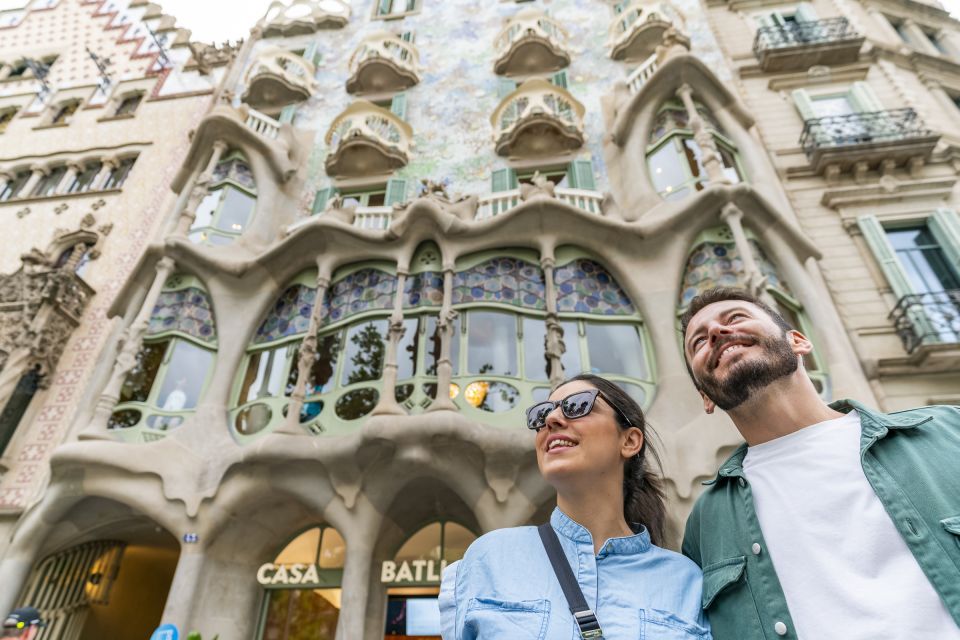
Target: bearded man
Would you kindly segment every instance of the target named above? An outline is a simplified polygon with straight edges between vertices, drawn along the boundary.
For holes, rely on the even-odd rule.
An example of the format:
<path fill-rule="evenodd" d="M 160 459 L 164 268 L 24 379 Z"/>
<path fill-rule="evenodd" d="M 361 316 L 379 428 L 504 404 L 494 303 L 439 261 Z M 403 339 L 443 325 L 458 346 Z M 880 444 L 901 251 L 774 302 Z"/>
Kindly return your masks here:
<path fill-rule="evenodd" d="M 883 414 L 850 399 L 825 404 L 804 370 L 803 356 L 813 351 L 812 343 L 766 303 L 739 289 L 712 289 L 695 298 L 681 320 L 685 360 L 708 414 L 719 408 L 728 414 L 746 442 L 726 461 L 697 502 L 688 521 L 682 550 L 704 570 L 703 604 L 717 640 L 800 638 L 804 640 L 960 640 L 960 407 L 936 406 Z"/>

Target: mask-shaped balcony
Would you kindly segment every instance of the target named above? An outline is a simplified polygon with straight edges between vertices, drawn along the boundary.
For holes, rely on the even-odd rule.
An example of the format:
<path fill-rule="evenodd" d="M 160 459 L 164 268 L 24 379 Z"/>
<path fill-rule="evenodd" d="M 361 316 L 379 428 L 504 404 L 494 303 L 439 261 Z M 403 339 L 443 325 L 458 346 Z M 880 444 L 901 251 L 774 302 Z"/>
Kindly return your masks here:
<path fill-rule="evenodd" d="M 584 140 L 583 129 L 584 107 L 569 92 L 542 79 L 532 79 L 525 82 L 513 92 L 506 96 L 495 111 L 491 119 L 493 127 L 497 153 L 502 156 L 523 157 L 553 155 L 577 149 L 582 146 Z"/>
<path fill-rule="evenodd" d="M 672 10 L 662 3 L 654 3 L 638 1 L 633 2 L 614 18 L 609 29 L 609 44 L 611 48 L 611 58 L 615 60 L 632 61 L 645 60 L 655 53 L 657 46 L 661 43 L 666 32 L 672 28 L 682 31 L 684 26 Z M 685 36 L 680 37 L 689 49 L 689 39 Z"/>
<path fill-rule="evenodd" d="M 327 174 L 334 177 L 355 177 L 388 173 L 407 165 L 413 134 L 411 127 L 390 111 L 364 100 L 357 100 L 335 119 L 324 140 L 331 150 L 326 159 L 325 166 Z"/>
<path fill-rule="evenodd" d="M 805 70 L 815 65 L 832 65 L 853 63 L 858 59 L 860 49 L 865 39 L 850 26 L 847 19 L 842 17 L 823 20 L 791 22 L 787 24 L 761 27 L 756 34 L 753 49 L 763 71 L 775 71 Z"/>
<path fill-rule="evenodd" d="M 279 0 L 275 0 L 270 6 L 261 23 L 263 28 L 263 36 L 267 38 L 312 34 L 321 29 L 342 28 L 349 20 L 351 13 L 349 4 L 343 0 L 295 0 L 287 6 Z"/>
<path fill-rule="evenodd" d="M 539 10 L 527 9 L 520 12 L 510 20 L 497 37 L 495 41 L 495 49 L 497 57 L 494 68 L 495 74 L 513 76 L 556 71 L 569 65 L 571 57 L 566 47 L 567 34 L 557 22 Z"/>
<path fill-rule="evenodd" d="M 270 47 L 262 52 L 251 67 L 246 78 L 246 90 L 242 98 L 245 103 L 258 110 L 274 110 L 307 100 L 317 89 L 314 78 L 315 70 L 314 65 L 293 52 L 275 47 Z"/>
<path fill-rule="evenodd" d="M 389 32 L 378 32 L 366 38 L 359 46 L 350 61 L 351 75 L 347 82 L 347 92 L 354 94 L 365 94 L 403 91 L 419 82 L 418 68 L 419 62 L 419 53 L 414 45 Z"/>

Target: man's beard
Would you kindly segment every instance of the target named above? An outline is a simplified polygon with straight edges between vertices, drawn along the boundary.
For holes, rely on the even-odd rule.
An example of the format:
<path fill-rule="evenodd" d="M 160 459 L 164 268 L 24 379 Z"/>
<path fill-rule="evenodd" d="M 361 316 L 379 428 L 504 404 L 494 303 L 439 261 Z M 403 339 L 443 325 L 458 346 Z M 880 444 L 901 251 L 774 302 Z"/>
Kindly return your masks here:
<path fill-rule="evenodd" d="M 737 407 L 747 400 L 755 392 L 761 390 L 779 379 L 793 374 L 799 366 L 798 356 L 793 352 L 788 341 L 785 336 L 765 336 L 753 342 L 763 350 L 760 355 L 745 361 L 733 364 L 724 380 L 719 380 L 710 373 L 704 374 L 698 382 L 699 389 L 722 410 L 728 411 Z M 732 336 L 722 343 L 725 345 L 742 340 L 742 336 Z"/>

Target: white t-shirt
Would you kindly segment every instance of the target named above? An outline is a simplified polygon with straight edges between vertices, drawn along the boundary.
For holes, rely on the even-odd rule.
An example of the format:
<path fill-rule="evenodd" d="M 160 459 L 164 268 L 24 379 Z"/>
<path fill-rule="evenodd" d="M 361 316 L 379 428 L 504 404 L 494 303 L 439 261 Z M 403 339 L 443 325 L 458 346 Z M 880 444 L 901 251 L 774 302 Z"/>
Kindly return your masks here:
<path fill-rule="evenodd" d="M 812 425 L 794 433 L 749 448 L 742 467 L 751 486 L 755 508 L 767 547 L 760 552 L 770 554 L 800 640 L 922 640 L 960 640 L 960 631 L 906 545 L 863 472 L 860 459 L 861 420 L 855 409 L 844 417 Z"/>

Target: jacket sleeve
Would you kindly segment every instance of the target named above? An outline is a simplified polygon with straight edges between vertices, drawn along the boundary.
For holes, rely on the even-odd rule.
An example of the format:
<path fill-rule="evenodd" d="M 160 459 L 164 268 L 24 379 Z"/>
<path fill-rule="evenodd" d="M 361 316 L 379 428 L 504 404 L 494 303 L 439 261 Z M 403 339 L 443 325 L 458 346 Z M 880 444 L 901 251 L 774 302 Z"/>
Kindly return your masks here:
<path fill-rule="evenodd" d="M 438 600 L 440 610 L 441 632 L 443 640 L 461 640 L 462 636 L 459 627 L 460 610 L 457 600 L 457 587 L 459 575 L 463 560 L 448 565 L 442 574 L 440 594 Z"/>

